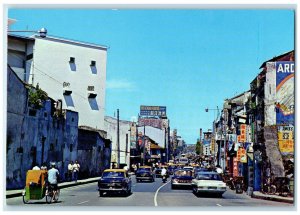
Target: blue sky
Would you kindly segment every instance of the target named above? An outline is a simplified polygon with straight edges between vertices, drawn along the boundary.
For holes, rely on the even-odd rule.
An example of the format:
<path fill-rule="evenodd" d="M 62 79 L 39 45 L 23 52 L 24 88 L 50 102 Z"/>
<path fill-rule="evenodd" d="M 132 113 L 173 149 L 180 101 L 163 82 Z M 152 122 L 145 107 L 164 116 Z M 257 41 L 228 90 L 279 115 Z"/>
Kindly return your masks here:
<path fill-rule="evenodd" d="M 267 60 L 294 49 L 294 10 L 220 10 L 173 10 L 127 10 L 55 9 L 10 9 L 8 14 L 9 18 L 18 19 L 17 23 L 12 26 L 12 30 L 22 30 L 26 29 L 35 30 L 45 27 L 49 34 L 62 37 L 109 46 L 107 62 L 107 84 L 105 109 L 106 115 L 113 116 L 116 109 L 120 109 L 120 119 L 129 120 L 134 116 L 138 116 L 140 105 L 154 105 L 167 106 L 167 115 L 170 120 L 171 129 L 176 128 L 180 136 L 189 144 L 194 144 L 199 136 L 200 127 L 205 131 L 211 127 L 215 111 L 205 112 L 205 108 L 215 109 L 217 106 L 222 107 L 224 99 L 232 97 L 249 89 L 250 83 L 259 72 L 260 65 Z"/>

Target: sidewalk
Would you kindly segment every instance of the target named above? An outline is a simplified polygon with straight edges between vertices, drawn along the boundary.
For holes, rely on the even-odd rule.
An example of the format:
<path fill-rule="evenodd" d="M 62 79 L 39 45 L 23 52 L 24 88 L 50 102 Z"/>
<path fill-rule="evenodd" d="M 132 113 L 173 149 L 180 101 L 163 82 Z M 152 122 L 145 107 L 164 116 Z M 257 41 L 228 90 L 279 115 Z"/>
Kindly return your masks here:
<path fill-rule="evenodd" d="M 254 198 L 260 199 L 269 200 L 275 201 L 288 203 L 293 204 L 294 202 L 294 198 L 292 197 L 285 197 L 277 195 L 275 195 L 263 194 L 263 193 L 258 191 L 254 191 L 251 197 Z"/>
<path fill-rule="evenodd" d="M 98 181 L 100 177 L 94 177 L 96 178 L 91 178 L 79 180 L 78 180 L 76 184 L 74 181 L 70 182 L 65 182 L 59 183 L 59 188 L 61 189 L 69 187 L 81 185 L 89 183 L 93 183 Z M 18 189 L 20 190 L 6 190 L 6 198 L 11 198 L 15 197 L 22 196 L 22 193 L 23 189 Z"/>

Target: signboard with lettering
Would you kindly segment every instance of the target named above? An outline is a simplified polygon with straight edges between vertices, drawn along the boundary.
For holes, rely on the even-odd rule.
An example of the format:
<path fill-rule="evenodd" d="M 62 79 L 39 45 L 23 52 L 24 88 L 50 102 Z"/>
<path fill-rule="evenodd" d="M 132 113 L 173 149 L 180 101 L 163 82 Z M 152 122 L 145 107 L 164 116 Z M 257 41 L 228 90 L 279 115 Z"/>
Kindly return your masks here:
<path fill-rule="evenodd" d="M 279 126 L 278 129 L 278 142 L 279 148 L 281 152 L 281 153 L 286 154 L 290 153 L 294 153 L 294 127 L 292 126 Z"/>
<path fill-rule="evenodd" d="M 240 147 L 237 152 L 237 161 L 241 162 L 242 163 L 247 163 L 246 150 L 242 147 Z"/>
<path fill-rule="evenodd" d="M 162 129 L 163 125 L 163 123 L 162 119 L 145 118 L 139 118 L 138 121 L 139 126 L 149 126 L 157 128 Z"/>
<path fill-rule="evenodd" d="M 294 124 L 294 93 L 295 95 L 294 88 L 294 62 L 290 61 L 278 61 L 280 62 L 276 62 L 276 123 L 279 124 Z"/>
<path fill-rule="evenodd" d="M 238 176 L 238 162 L 236 157 L 234 157 L 233 160 L 233 176 Z"/>
<path fill-rule="evenodd" d="M 143 116 L 166 116 L 166 106 L 142 106 L 144 105 L 140 106 L 140 115 Z"/>
<path fill-rule="evenodd" d="M 241 124 L 240 127 L 240 141 L 238 141 L 244 143 L 246 140 L 246 125 L 245 124 Z"/>

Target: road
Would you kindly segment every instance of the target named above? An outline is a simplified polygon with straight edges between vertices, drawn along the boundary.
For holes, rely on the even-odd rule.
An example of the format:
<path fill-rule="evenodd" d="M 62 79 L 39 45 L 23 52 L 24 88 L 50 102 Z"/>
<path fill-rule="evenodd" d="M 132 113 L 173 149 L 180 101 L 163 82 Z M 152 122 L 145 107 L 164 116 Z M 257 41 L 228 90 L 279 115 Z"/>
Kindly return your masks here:
<path fill-rule="evenodd" d="M 119 209 L 125 210 L 127 209 L 121 206 L 130 207 L 162 207 L 190 207 L 194 207 L 195 210 L 200 210 L 205 208 L 230 207 L 263 207 L 267 209 L 273 210 L 277 207 L 282 207 L 293 208 L 292 204 L 271 201 L 251 198 L 251 197 L 245 194 L 237 194 L 231 190 L 228 190 L 224 193 L 222 198 L 211 196 L 195 196 L 190 189 L 171 189 L 170 180 L 164 184 L 159 177 L 152 183 L 150 182 L 136 183 L 133 175 L 132 194 L 126 197 L 114 195 L 101 197 L 100 198 L 97 189 L 97 183 L 93 183 L 62 189 L 59 202 L 51 204 L 46 203 L 45 199 L 37 201 L 32 201 L 28 204 L 23 204 L 22 197 L 19 197 L 7 199 L 7 209 L 12 210 L 29 209 L 44 210 L 51 209 L 51 207 L 66 206 L 78 207 L 87 206 L 92 206 L 106 209 L 103 207 L 115 207 L 114 209 L 119 210 L 115 206 L 119 206 Z"/>

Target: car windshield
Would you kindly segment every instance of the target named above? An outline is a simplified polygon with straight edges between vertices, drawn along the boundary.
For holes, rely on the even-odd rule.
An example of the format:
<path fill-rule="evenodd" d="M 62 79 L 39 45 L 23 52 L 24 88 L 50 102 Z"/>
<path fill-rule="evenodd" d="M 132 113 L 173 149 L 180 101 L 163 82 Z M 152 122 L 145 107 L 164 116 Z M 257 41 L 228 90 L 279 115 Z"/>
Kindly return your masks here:
<path fill-rule="evenodd" d="M 192 176 L 192 171 L 186 170 L 178 170 L 176 171 L 175 171 L 174 175 L 177 176 Z"/>
<path fill-rule="evenodd" d="M 139 168 L 138 171 L 150 171 L 150 168 Z"/>
<path fill-rule="evenodd" d="M 104 178 L 119 177 L 124 177 L 124 173 L 122 172 L 104 172 L 102 177 Z"/>
<path fill-rule="evenodd" d="M 204 174 L 198 173 L 197 175 L 197 179 L 200 180 L 221 180 L 221 178 L 219 174 L 212 174 L 214 173 L 210 174 Z"/>

